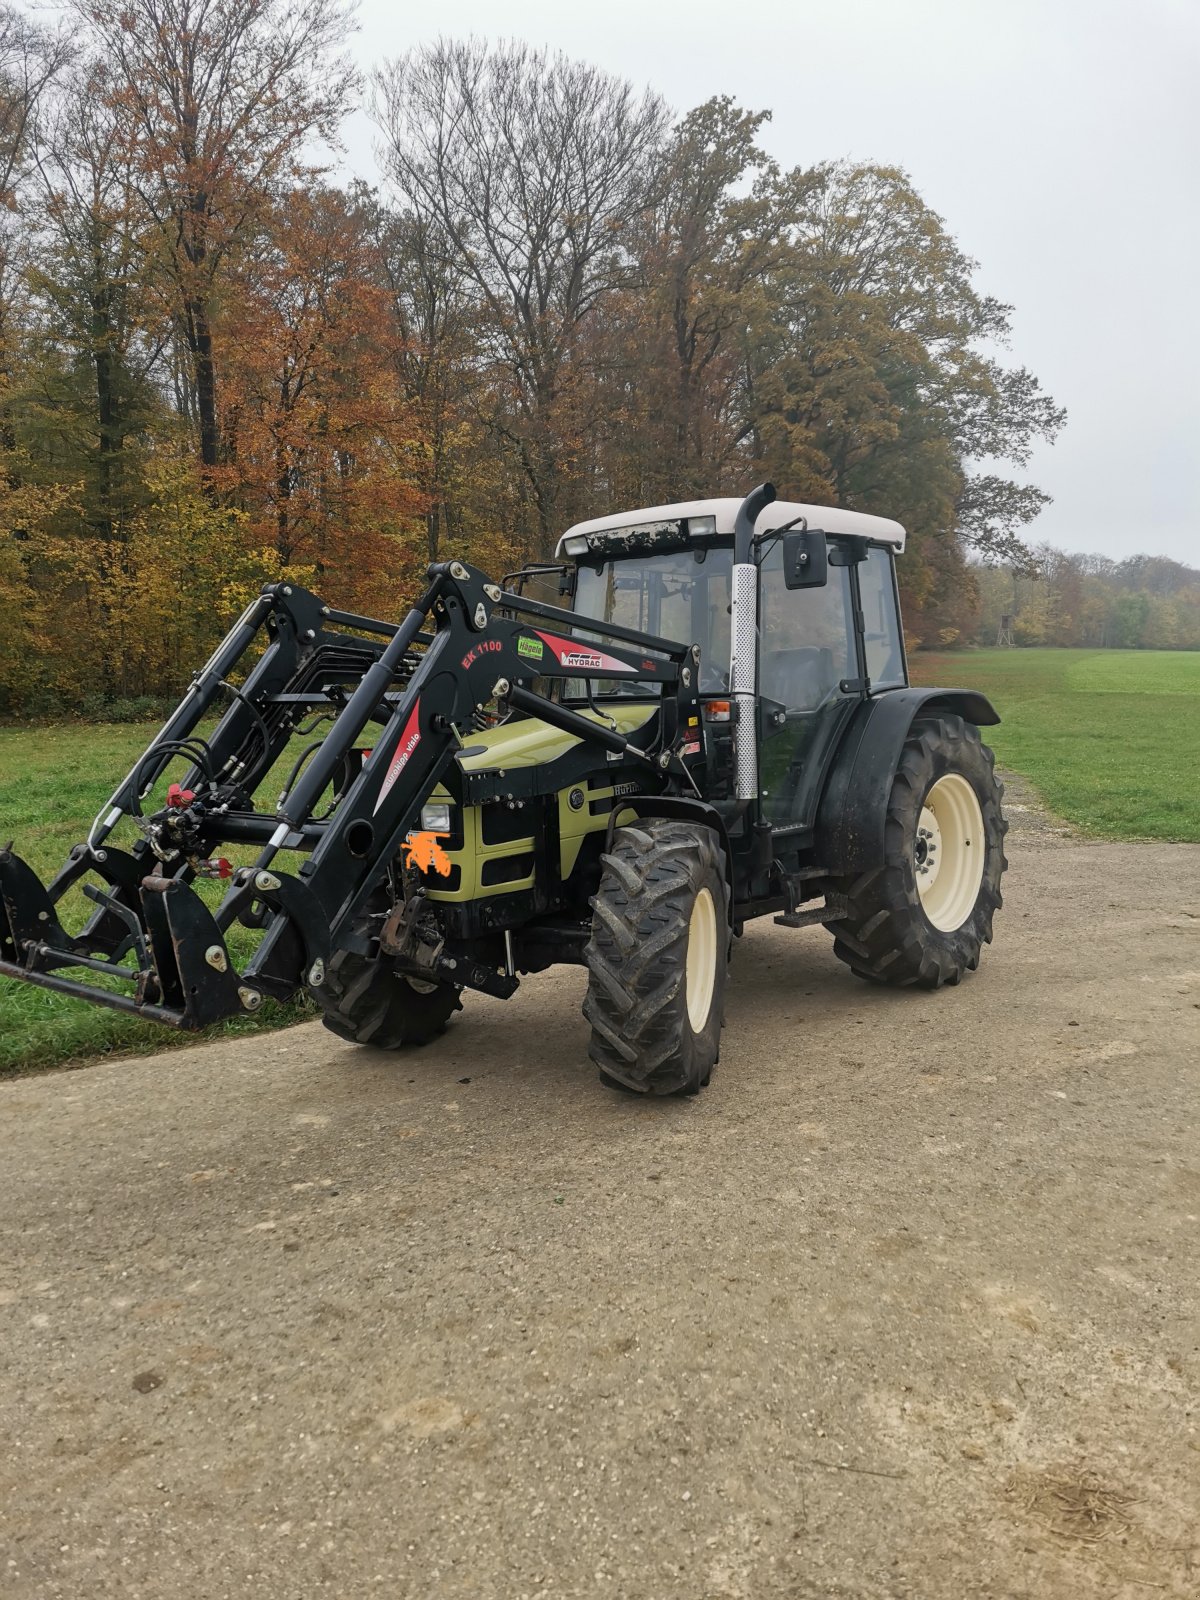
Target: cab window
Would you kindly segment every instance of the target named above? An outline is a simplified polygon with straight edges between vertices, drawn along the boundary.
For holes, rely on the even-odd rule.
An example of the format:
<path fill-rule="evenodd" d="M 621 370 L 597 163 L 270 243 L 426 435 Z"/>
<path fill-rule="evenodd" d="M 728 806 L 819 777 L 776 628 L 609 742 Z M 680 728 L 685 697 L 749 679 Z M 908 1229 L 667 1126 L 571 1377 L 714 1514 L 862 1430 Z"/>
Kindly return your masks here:
<path fill-rule="evenodd" d="M 700 691 L 713 693 L 727 688 L 730 651 L 730 602 L 732 551 L 727 548 L 665 551 L 661 554 L 608 561 L 599 567 L 580 566 L 574 601 L 577 615 L 628 627 L 685 644 L 697 643 L 701 646 Z M 659 684 L 597 679 L 594 689 L 599 696 L 659 693 Z M 569 680 L 565 692 L 569 698 L 584 695 L 587 687 L 579 680 Z M 589 637 L 585 628 L 576 630 L 580 639 Z"/>
<path fill-rule="evenodd" d="M 838 692 L 842 680 L 855 678 L 853 616 L 848 567 L 830 567 L 828 584 L 814 589 L 788 590 L 783 581 L 781 545 L 776 544 L 766 554 L 761 565 L 760 602 L 760 692 L 794 714 L 815 710 Z"/>
<path fill-rule="evenodd" d="M 887 550 L 878 546 L 870 546 L 867 559 L 858 567 L 861 602 L 864 624 L 866 669 L 872 690 L 904 685 L 906 681 L 901 628 L 895 588 L 892 558 Z"/>

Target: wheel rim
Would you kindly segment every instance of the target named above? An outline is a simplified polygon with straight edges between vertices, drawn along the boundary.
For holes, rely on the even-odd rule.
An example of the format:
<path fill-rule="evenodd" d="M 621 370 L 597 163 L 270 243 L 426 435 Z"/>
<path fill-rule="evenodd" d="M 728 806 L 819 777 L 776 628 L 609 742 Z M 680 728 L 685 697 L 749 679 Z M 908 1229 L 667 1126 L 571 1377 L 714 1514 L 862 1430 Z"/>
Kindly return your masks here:
<path fill-rule="evenodd" d="M 715 982 L 717 955 L 717 922 L 714 901 L 710 891 L 704 887 L 696 896 L 690 917 L 686 964 L 686 999 L 689 1021 L 693 1032 L 701 1031 L 708 1019 Z"/>
<path fill-rule="evenodd" d="M 974 910 L 983 876 L 986 851 L 982 811 L 973 786 L 963 775 L 950 772 L 935 782 L 926 795 L 920 815 L 914 849 L 914 864 L 919 898 L 926 917 L 938 931 L 952 932 L 962 926 Z"/>

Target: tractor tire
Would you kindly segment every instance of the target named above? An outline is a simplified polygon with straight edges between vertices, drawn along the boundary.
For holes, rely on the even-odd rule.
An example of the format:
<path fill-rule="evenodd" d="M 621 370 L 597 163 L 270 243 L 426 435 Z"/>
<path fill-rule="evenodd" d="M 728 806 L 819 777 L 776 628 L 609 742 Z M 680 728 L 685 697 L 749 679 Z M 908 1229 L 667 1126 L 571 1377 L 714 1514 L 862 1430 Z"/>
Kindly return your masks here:
<path fill-rule="evenodd" d="M 349 1042 L 386 1049 L 426 1044 L 443 1032 L 451 1015 L 462 1007 L 457 987 L 440 983 L 426 985 L 394 971 L 385 957 L 370 958 L 342 949 L 332 956 L 323 985 L 313 991 L 322 1009 L 324 1027 Z"/>
<path fill-rule="evenodd" d="M 730 901 L 720 844 L 711 829 L 663 819 L 649 819 L 616 830 L 611 850 L 602 856 L 602 878 L 593 905 L 592 934 L 584 955 L 590 977 L 583 1012 L 592 1029 L 589 1053 L 606 1085 L 654 1095 L 694 1094 L 707 1084 L 718 1059 L 730 941 Z"/>
<path fill-rule="evenodd" d="M 863 979 L 892 986 L 931 989 L 958 984 L 966 972 L 977 969 L 983 945 L 991 942 L 993 915 L 1002 906 L 1001 877 L 1007 866 L 1003 845 L 1008 826 L 1002 811 L 1003 787 L 995 777 L 993 753 L 982 743 L 978 729 L 955 714 L 943 713 L 918 717 L 908 735 L 895 773 L 885 816 L 885 864 L 861 875 L 834 881 L 831 890 L 849 904 L 845 915 L 824 925 L 835 935 L 834 954 Z"/>

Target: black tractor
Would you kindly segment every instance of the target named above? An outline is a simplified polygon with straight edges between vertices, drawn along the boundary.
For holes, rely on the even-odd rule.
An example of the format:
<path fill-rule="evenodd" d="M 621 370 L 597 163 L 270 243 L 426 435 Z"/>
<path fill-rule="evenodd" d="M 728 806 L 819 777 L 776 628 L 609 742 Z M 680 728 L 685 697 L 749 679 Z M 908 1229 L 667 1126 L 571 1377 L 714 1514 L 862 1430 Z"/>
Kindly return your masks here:
<path fill-rule="evenodd" d="M 272 585 L 245 611 L 49 887 L 10 848 L 0 852 L 0 973 L 191 1029 L 307 990 L 339 1037 L 387 1050 L 425 1042 L 441 1032 L 472 989 L 508 998 L 523 975 L 563 961 L 587 966 L 590 1052 L 607 1084 L 649 1094 L 697 1093 L 717 1064 L 730 950 L 748 919 L 767 914 L 788 929 L 823 923 L 840 958 L 869 982 L 926 988 L 958 983 L 990 940 L 1005 865 L 1001 789 L 978 728 L 999 721 L 987 699 L 972 691 L 909 687 L 894 571 L 905 530 L 885 518 L 780 501 L 769 484 L 747 496 L 657 507 L 580 523 L 561 538 L 556 565 L 525 568 L 498 585 L 458 560 L 430 566 L 426 591 L 399 626 L 335 610 L 298 586 Z M 240 972 L 225 939 L 235 922 L 261 935 Z M 81 889 L 94 909 L 69 933 L 63 903 Z M 255 805 L 260 789 L 278 792 L 269 811 Z"/>

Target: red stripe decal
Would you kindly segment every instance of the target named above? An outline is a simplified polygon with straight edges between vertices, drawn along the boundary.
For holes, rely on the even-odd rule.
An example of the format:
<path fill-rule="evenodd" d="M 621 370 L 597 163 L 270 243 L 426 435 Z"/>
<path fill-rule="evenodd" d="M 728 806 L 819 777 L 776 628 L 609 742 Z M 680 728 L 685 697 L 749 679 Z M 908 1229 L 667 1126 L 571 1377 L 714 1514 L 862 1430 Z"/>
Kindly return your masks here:
<path fill-rule="evenodd" d="M 420 741 L 421 735 L 418 722 L 419 701 L 413 708 L 391 759 L 372 813 L 378 812 L 388 794 L 400 776 Z"/>
<path fill-rule="evenodd" d="M 577 669 L 582 672 L 618 672 L 634 674 L 638 671 L 637 667 L 609 655 L 584 641 L 565 639 L 536 630 L 539 636 L 555 655 L 562 667 Z"/>

